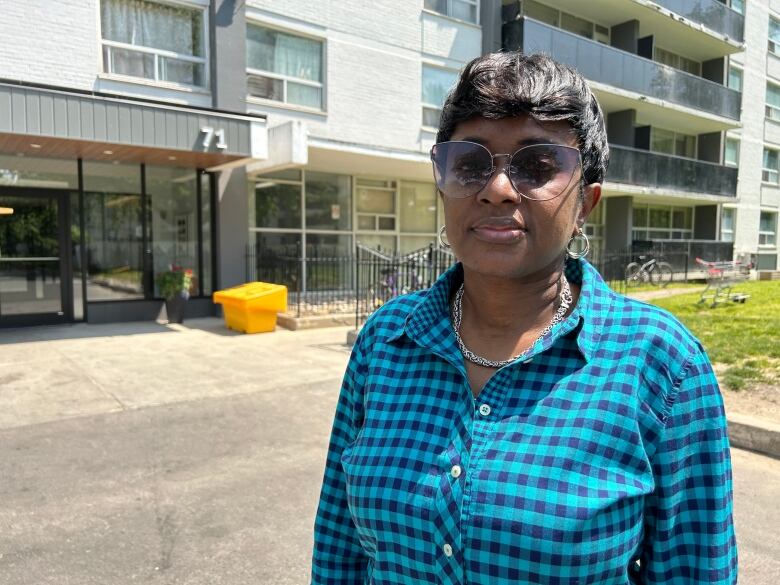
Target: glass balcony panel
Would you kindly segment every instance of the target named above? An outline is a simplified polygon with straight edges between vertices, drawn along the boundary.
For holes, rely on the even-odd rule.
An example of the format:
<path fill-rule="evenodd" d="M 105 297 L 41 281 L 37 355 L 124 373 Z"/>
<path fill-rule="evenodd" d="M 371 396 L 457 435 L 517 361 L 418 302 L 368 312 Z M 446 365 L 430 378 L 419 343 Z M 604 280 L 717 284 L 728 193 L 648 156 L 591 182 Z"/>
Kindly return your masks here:
<path fill-rule="evenodd" d="M 689 192 L 719 195 L 730 197 L 736 197 L 737 169 L 707 162 L 655 153 L 648 151 L 610 144 L 610 162 L 606 180 L 612 182 Z"/>
<path fill-rule="evenodd" d="M 656 3 L 685 18 L 702 24 L 713 31 L 727 36 L 731 39 L 740 42 L 744 41 L 744 17 L 718 0 L 655 0 Z"/>
<path fill-rule="evenodd" d="M 740 117 L 741 94 L 723 85 L 695 76 L 638 56 L 529 19 L 525 18 L 504 25 L 505 49 L 521 49 L 526 53 L 542 52 L 553 55 L 559 61 L 574 67 L 588 79 L 608 85 L 736 120 Z"/>

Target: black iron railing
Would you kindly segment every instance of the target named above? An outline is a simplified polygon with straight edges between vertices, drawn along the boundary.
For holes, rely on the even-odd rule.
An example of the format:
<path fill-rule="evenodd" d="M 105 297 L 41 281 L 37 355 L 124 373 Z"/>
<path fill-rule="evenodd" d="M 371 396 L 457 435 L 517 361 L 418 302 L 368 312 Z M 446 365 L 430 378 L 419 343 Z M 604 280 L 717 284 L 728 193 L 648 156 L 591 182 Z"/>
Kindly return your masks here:
<path fill-rule="evenodd" d="M 355 315 L 356 327 L 374 311 L 389 300 L 401 294 L 429 288 L 441 274 L 454 264 L 455 258 L 451 252 L 433 245 L 399 256 L 391 256 L 358 244 L 355 259 L 355 282 L 356 298 Z"/>
<path fill-rule="evenodd" d="M 358 328 L 372 312 L 395 296 L 428 288 L 457 260 L 450 251 L 433 245 L 402 255 L 374 250 L 358 244 L 353 254 L 348 256 L 322 255 L 323 249 L 309 249 L 304 256 L 298 246 L 259 249 L 252 245 L 247 248 L 247 281 L 259 280 L 288 286 L 288 312 L 296 316 L 331 315 L 353 316 Z M 710 261 L 732 260 L 733 243 L 710 241 L 657 241 L 635 241 L 629 249 L 591 254 L 588 259 L 612 288 L 620 293 L 631 292 L 626 285 L 626 267 L 633 262 L 643 263 L 653 258 L 670 264 L 673 272 L 671 282 L 676 283 L 704 277 L 696 261 L 697 257 Z"/>
<path fill-rule="evenodd" d="M 736 197 L 737 179 L 738 169 L 703 161 L 652 152 L 618 145 L 610 144 L 610 160 L 608 181 L 613 182 L 663 189 L 720 195 L 727 197 Z"/>
<path fill-rule="evenodd" d="M 726 36 L 735 41 L 742 42 L 744 38 L 744 17 L 729 7 L 723 2 L 716 0 L 655 0 L 656 3 L 685 18 L 702 24 L 711 30 Z"/>
<path fill-rule="evenodd" d="M 741 93 L 715 82 L 636 55 L 539 22 L 526 17 L 502 25 L 504 49 L 519 49 L 527 53 L 543 52 L 555 56 L 557 60 L 576 68 L 588 80 L 662 100 L 704 111 L 733 120 L 740 120 Z"/>

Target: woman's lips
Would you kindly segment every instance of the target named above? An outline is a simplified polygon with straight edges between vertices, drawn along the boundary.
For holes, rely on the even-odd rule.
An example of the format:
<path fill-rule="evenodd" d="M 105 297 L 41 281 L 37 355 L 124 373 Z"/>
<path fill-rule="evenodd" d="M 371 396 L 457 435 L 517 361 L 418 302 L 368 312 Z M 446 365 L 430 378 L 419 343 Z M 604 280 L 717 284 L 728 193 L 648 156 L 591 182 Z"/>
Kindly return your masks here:
<path fill-rule="evenodd" d="M 489 243 L 513 243 L 525 237 L 525 230 L 517 226 L 480 225 L 472 228 L 474 235 L 479 239 Z"/>

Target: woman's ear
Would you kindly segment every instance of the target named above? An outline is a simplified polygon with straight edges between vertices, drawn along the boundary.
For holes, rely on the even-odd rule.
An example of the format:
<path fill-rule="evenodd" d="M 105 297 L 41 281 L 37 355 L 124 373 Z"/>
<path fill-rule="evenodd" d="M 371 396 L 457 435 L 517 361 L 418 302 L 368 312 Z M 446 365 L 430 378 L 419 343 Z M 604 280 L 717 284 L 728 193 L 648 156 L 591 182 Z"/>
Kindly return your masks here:
<path fill-rule="evenodd" d="M 584 187 L 584 194 L 582 203 L 578 217 L 578 225 L 581 227 L 585 222 L 592 211 L 598 203 L 601 197 L 601 191 L 602 185 L 599 183 L 592 183 Z"/>

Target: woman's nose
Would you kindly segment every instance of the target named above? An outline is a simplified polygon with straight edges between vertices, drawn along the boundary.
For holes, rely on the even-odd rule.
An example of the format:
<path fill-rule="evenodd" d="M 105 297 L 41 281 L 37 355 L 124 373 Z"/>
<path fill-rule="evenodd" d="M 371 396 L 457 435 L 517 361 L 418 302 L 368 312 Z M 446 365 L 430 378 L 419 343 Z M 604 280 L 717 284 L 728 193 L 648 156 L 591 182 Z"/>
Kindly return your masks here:
<path fill-rule="evenodd" d="M 496 204 L 508 202 L 517 203 L 521 197 L 512 184 L 509 174 L 510 155 L 495 155 L 494 160 L 494 170 L 487 183 L 483 189 L 479 192 L 478 198 L 483 201 Z"/>

